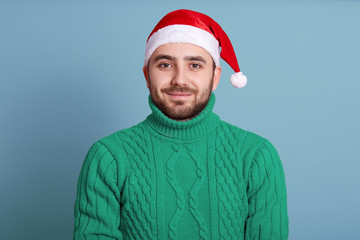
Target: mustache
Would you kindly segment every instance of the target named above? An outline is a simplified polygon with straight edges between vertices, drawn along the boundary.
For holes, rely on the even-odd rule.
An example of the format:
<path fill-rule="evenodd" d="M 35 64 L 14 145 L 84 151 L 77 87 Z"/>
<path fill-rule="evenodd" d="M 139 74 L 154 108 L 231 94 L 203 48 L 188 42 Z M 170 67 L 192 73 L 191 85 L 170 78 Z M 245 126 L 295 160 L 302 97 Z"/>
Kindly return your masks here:
<path fill-rule="evenodd" d="M 174 86 L 170 87 L 164 88 L 160 91 L 162 92 L 171 93 L 169 94 L 176 93 L 180 93 L 178 92 L 184 93 L 193 94 L 197 92 L 197 90 L 186 86 Z"/>

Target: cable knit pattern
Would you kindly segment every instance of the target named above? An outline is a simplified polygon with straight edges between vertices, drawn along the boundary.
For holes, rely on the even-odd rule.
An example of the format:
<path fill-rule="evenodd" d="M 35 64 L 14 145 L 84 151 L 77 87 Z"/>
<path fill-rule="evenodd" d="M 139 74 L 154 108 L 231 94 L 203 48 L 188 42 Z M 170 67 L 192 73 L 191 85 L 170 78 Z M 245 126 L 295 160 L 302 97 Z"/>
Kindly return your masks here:
<path fill-rule="evenodd" d="M 220 236 L 224 239 L 243 239 L 235 233 L 240 232 L 244 232 L 244 212 L 242 215 L 241 211 L 246 205 L 244 199 L 244 193 L 245 189 L 243 188 L 245 185 L 238 173 L 239 164 L 237 164 L 236 152 L 239 145 L 237 137 L 242 135 L 236 135 L 227 124 L 220 124 L 218 131 L 218 137 L 216 140 L 216 152 L 215 159 L 217 183 L 217 191 L 219 200 L 220 214 L 219 212 L 221 228 Z"/>
<path fill-rule="evenodd" d="M 135 239 L 156 239 L 156 228 L 154 221 L 155 216 L 152 216 L 149 210 L 150 208 L 150 204 L 153 203 L 151 193 L 151 179 L 156 176 L 152 176 L 151 171 L 154 167 L 153 163 L 150 159 L 151 152 L 148 151 L 151 146 L 151 144 L 148 131 L 144 131 L 144 127 L 140 127 L 123 132 L 121 137 L 126 154 L 130 163 L 129 186 L 128 190 L 129 192 L 129 207 L 125 209 L 130 221 L 128 224 L 132 224 L 131 229 L 137 230 L 129 233 Z"/>
<path fill-rule="evenodd" d="M 206 222 L 198 208 L 198 197 L 199 191 L 201 186 L 204 181 L 205 173 L 206 175 L 205 170 L 202 163 L 201 162 L 201 158 L 195 151 L 188 148 L 188 152 L 195 163 L 197 168 L 196 169 L 197 178 L 196 181 L 190 191 L 190 197 L 189 201 L 190 205 L 190 210 L 192 214 L 196 220 L 199 226 L 199 233 L 200 239 L 208 239 L 208 230 L 206 226 Z"/>
<path fill-rule="evenodd" d="M 215 100 L 213 93 L 206 108 L 195 118 L 185 122 L 178 122 L 168 118 L 155 106 L 149 97 L 149 102 L 152 112 L 145 121 L 131 128 L 119 131 L 96 142 L 90 149 L 85 159 L 80 173 L 74 210 L 75 222 L 73 239 L 241 239 L 250 240 L 257 239 L 286 240 L 288 235 L 288 222 L 285 179 L 279 155 L 273 145 L 267 140 L 253 133 L 246 131 L 222 121 L 212 110 Z"/>
<path fill-rule="evenodd" d="M 169 239 L 176 239 L 176 232 L 177 225 L 185 209 L 185 199 L 184 194 L 182 190 L 178 184 L 176 180 L 175 171 L 175 165 L 177 160 L 180 156 L 181 152 L 181 148 L 180 150 L 175 146 L 173 146 L 174 152 L 172 156 L 170 158 L 167 163 L 167 171 L 168 181 L 175 193 L 176 197 L 176 204 L 177 208 L 169 223 Z"/>

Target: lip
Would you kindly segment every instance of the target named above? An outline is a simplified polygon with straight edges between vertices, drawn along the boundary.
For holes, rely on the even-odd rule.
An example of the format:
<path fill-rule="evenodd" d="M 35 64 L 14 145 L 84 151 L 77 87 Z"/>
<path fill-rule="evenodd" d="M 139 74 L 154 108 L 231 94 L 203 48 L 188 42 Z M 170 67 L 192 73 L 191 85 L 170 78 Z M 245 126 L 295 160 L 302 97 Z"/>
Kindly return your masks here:
<path fill-rule="evenodd" d="M 180 92 L 167 92 L 167 93 L 170 97 L 177 98 L 184 98 L 188 97 L 192 95 L 192 93 Z"/>

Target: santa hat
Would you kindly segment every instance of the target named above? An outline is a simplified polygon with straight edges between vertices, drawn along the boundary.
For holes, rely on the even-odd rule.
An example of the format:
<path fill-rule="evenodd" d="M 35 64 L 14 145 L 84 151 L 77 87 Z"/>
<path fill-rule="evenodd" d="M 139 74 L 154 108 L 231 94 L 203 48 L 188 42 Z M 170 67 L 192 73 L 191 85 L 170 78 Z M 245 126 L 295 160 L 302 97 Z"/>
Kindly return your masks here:
<path fill-rule="evenodd" d="M 240 88 L 245 86 L 247 82 L 247 78 L 240 70 L 233 47 L 227 35 L 222 29 L 218 23 L 206 15 L 195 11 L 181 9 L 169 13 L 163 17 L 155 27 L 148 37 L 146 45 L 144 65 L 148 65 L 148 61 L 155 50 L 160 46 L 169 43 L 190 43 L 204 48 L 211 56 L 215 62 L 216 66 L 220 66 L 220 57 L 231 66 L 230 67 L 236 72 L 231 77 L 231 82 L 234 87 Z"/>

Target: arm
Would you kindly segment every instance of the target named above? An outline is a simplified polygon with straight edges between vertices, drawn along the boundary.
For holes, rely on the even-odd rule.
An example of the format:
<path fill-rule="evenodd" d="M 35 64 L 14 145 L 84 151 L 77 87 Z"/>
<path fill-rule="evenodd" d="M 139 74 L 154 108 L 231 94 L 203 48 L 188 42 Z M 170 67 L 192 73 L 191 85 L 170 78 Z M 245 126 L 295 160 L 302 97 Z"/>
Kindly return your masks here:
<path fill-rule="evenodd" d="M 109 239 L 122 239 L 122 235 L 119 229 L 120 225 L 120 192 L 117 185 L 117 162 L 105 146 L 97 141 L 90 149 L 83 163 L 78 182 L 76 202 L 74 208 L 74 231 L 73 240 L 85 239 L 89 240 L 94 239 L 98 239 L 102 240 Z"/>
<path fill-rule="evenodd" d="M 255 239 L 284 240 L 288 239 L 288 226 L 287 203 L 285 180 L 283 169 L 279 156 L 276 150 L 270 142 L 266 141 L 259 148 L 253 157 L 250 169 L 248 187 L 247 191 L 249 207 L 249 213 L 246 222 L 246 230 L 245 234 L 246 240 Z"/>

